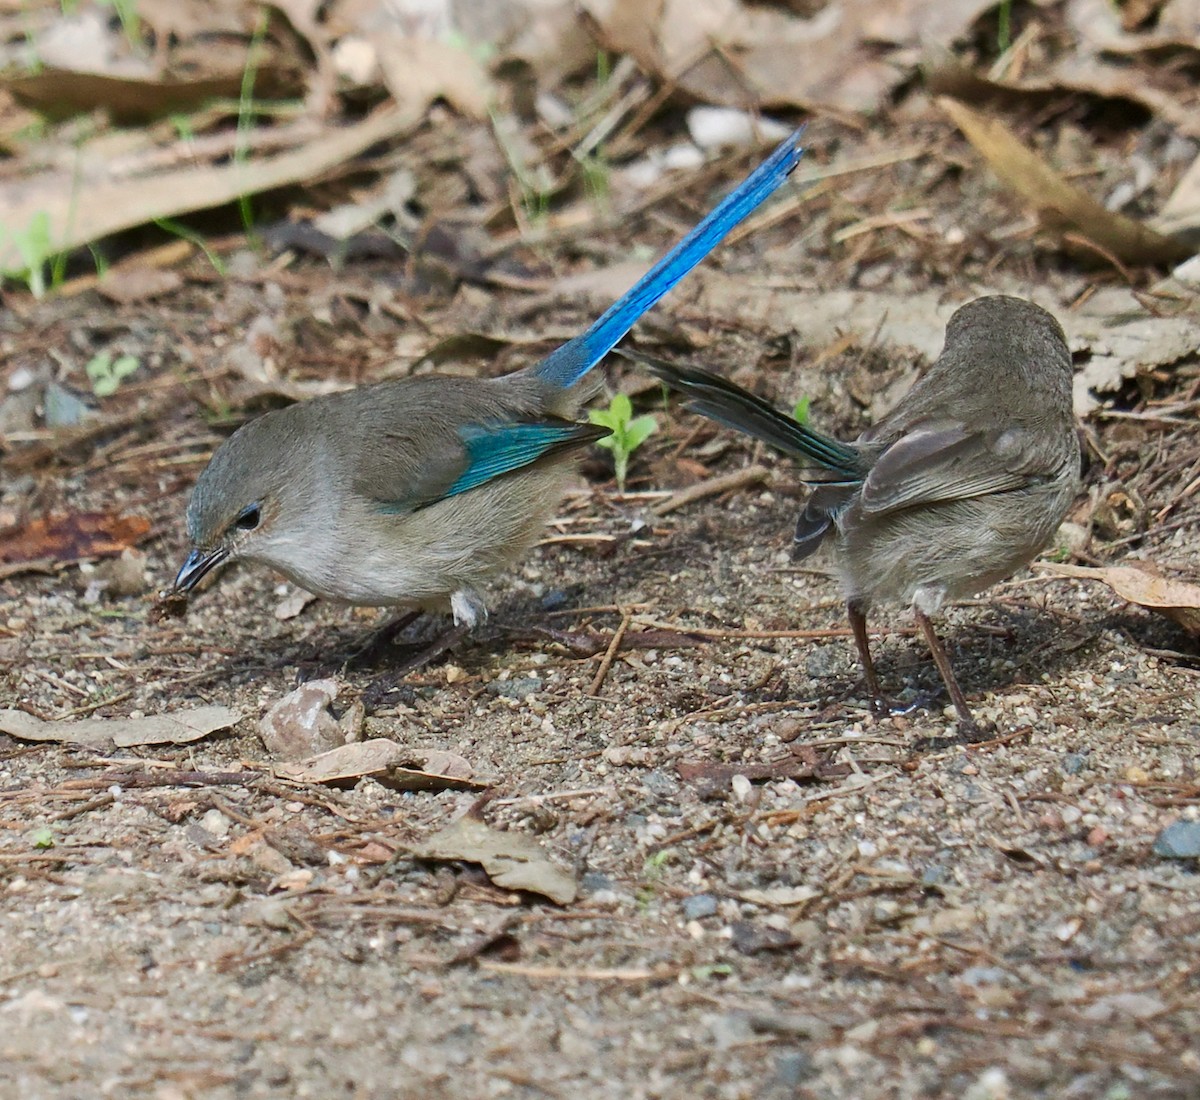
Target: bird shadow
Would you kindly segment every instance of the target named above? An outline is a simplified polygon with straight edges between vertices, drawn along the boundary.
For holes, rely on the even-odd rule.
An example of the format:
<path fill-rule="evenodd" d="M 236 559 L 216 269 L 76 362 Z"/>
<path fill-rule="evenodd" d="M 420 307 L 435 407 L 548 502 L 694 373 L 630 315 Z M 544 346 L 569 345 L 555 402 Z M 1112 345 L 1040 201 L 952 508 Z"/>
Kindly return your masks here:
<path fill-rule="evenodd" d="M 1200 646 L 1197 639 L 1169 620 L 1130 609 L 1079 621 L 1040 607 L 1005 607 L 992 610 L 985 621 L 964 623 L 939 630 L 967 699 L 992 692 L 999 693 L 1048 678 L 1052 681 L 1079 665 L 1087 649 L 1117 633 L 1133 648 L 1190 663 L 1200 660 Z M 919 711 L 942 708 L 948 696 L 926 647 L 918 636 L 903 648 L 897 644 L 873 647 L 880 682 L 890 688 L 900 687 L 905 704 L 890 713 L 910 716 Z M 914 750 L 925 751 L 975 743 L 990 738 L 995 731 L 982 728 L 948 737 L 923 737 L 914 743 Z M 862 678 L 842 685 L 847 695 L 862 690 Z"/>

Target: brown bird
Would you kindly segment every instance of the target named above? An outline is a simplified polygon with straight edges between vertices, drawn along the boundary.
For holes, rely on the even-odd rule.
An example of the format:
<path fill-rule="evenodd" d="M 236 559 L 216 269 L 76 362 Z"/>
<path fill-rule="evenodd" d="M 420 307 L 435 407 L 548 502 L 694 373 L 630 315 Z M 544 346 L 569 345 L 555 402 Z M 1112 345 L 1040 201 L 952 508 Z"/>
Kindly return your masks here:
<path fill-rule="evenodd" d="M 1016 297 L 990 296 L 966 303 L 949 319 L 943 351 L 928 372 L 879 423 L 846 444 L 808 428 L 747 391 L 709 372 L 626 353 L 687 398 L 689 409 L 759 439 L 803 463 L 802 479 L 815 486 L 796 526 L 793 556 L 802 560 L 827 541 L 831 547 L 869 692 L 877 709 L 884 706 L 868 643 L 866 613 L 879 602 L 909 603 L 964 727 L 975 729 L 974 719 L 930 618 L 946 603 L 981 591 L 1024 566 L 1050 541 L 1080 487 L 1080 450 L 1072 408 L 1072 359 L 1060 324 L 1041 307 Z"/>

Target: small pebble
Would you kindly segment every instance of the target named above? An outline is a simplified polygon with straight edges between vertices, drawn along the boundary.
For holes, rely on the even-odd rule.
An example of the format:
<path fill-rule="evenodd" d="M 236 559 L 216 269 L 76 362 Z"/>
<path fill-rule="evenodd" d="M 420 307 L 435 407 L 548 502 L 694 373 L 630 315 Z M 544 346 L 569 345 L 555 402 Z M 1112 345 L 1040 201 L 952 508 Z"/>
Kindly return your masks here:
<path fill-rule="evenodd" d="M 682 907 L 685 918 L 689 921 L 702 919 L 716 914 L 718 903 L 716 897 L 710 894 L 696 894 L 683 899 Z"/>
<path fill-rule="evenodd" d="M 1064 773 L 1071 775 L 1076 775 L 1080 773 L 1086 765 L 1088 753 L 1068 753 L 1063 757 L 1062 766 Z"/>
<path fill-rule="evenodd" d="M 809 1055 L 802 1051 L 792 1051 L 781 1055 L 776 1060 L 775 1076 L 778 1082 L 788 1088 L 797 1088 L 803 1081 L 814 1073 L 814 1065 Z"/>
<path fill-rule="evenodd" d="M 529 695 L 540 690 L 543 686 L 543 680 L 538 677 L 515 677 L 508 680 L 496 680 L 489 683 L 486 688 L 490 693 L 500 696 L 513 699 L 524 699 Z"/>
<path fill-rule="evenodd" d="M 1155 839 L 1152 850 L 1156 856 L 1172 859 L 1200 859 L 1200 821 L 1178 820 L 1162 830 Z"/>

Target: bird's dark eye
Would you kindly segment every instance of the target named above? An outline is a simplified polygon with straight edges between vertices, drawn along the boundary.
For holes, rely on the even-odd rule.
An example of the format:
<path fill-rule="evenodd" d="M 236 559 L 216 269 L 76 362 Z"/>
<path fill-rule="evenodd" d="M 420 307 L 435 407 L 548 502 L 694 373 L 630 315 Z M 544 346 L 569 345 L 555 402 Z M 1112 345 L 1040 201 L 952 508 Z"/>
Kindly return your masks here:
<path fill-rule="evenodd" d="M 239 513 L 234 522 L 234 526 L 240 531 L 251 531 L 258 527 L 261 517 L 259 504 L 250 504 Z"/>

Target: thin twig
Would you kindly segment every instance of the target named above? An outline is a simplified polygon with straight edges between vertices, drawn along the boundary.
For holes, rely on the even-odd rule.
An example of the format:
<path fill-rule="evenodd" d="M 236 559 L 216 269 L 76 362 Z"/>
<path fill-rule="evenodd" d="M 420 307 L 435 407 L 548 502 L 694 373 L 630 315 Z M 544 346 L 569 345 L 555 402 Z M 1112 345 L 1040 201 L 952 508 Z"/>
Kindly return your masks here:
<path fill-rule="evenodd" d="M 593 696 L 597 695 L 606 678 L 620 647 L 632 619 L 632 611 L 622 610 L 622 619 L 606 651 L 589 689 L 589 694 Z"/>
<path fill-rule="evenodd" d="M 652 506 L 651 510 L 655 515 L 663 516 L 702 499 L 734 490 L 765 480 L 770 472 L 766 466 L 754 465 L 734 472 L 709 479 L 687 487 L 675 493 L 665 500 Z"/>

